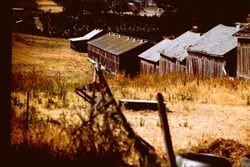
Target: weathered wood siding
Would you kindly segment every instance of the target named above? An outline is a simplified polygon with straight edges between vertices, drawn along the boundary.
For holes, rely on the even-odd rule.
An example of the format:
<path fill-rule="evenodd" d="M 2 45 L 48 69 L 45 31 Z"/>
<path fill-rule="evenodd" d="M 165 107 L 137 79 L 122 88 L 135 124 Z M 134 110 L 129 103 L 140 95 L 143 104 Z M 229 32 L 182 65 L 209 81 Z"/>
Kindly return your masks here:
<path fill-rule="evenodd" d="M 101 62 L 103 63 L 101 63 L 106 69 L 111 71 L 115 73 L 118 73 L 120 71 L 119 60 L 120 62 L 119 56 L 106 52 L 103 51 L 103 54 L 100 55 L 102 55 L 101 58 Z"/>
<path fill-rule="evenodd" d="M 242 39 L 238 38 L 237 55 L 237 77 L 239 78 L 250 79 L 250 39 Z"/>
<path fill-rule="evenodd" d="M 158 73 L 159 71 L 159 64 L 157 63 L 151 62 L 144 60 L 141 59 L 140 64 L 140 73 L 143 74 Z"/>
<path fill-rule="evenodd" d="M 97 48 L 91 45 L 88 45 L 88 56 L 93 60 L 94 60 L 99 63 L 106 68 L 106 69 L 115 73 L 118 73 L 120 71 L 119 60 L 120 62 L 119 56 L 109 53 L 99 48 Z"/>
<path fill-rule="evenodd" d="M 98 54 L 99 50 L 99 49 L 93 46 L 88 44 L 88 55 L 90 58 L 98 63 L 100 63 L 100 55 Z"/>
<path fill-rule="evenodd" d="M 226 62 L 224 59 L 220 58 L 215 58 L 211 57 L 196 53 L 190 53 L 189 51 L 189 55 L 187 58 L 187 71 L 190 73 L 204 77 L 210 77 L 214 76 L 221 77 L 226 75 L 225 67 L 226 63 Z"/>
<path fill-rule="evenodd" d="M 160 60 L 159 61 L 159 73 L 162 74 L 163 74 L 171 72 L 186 72 L 186 66 L 185 61 L 184 59 L 184 63 L 176 60 L 177 59 L 170 59 L 164 56 L 161 56 Z"/>
<path fill-rule="evenodd" d="M 103 66 L 108 70 L 115 73 L 116 74 L 121 72 L 123 73 L 124 72 L 126 76 L 134 76 L 138 74 L 139 74 L 140 68 L 140 61 L 138 55 L 153 45 L 149 44 L 151 43 L 146 43 L 146 44 L 139 46 L 128 51 L 120 54 L 119 55 L 113 54 L 109 52 L 103 50 L 90 44 L 88 44 L 88 56 L 93 60 L 97 62 Z"/>

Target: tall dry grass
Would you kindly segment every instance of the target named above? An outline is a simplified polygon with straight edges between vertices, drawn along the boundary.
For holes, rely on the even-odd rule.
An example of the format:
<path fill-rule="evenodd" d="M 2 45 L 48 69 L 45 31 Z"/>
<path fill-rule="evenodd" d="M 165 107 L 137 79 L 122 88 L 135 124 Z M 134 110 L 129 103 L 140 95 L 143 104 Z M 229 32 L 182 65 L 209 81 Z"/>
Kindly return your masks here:
<path fill-rule="evenodd" d="M 81 87 L 83 83 L 67 82 L 59 76 L 50 77 L 46 76 L 44 72 L 34 68 L 31 72 L 19 73 L 14 73 L 12 79 L 12 99 L 11 103 L 12 109 L 11 125 L 12 129 L 11 134 L 11 142 L 13 146 L 17 148 L 24 147 L 32 150 L 36 149 L 40 150 L 43 149 L 50 154 L 56 157 L 60 157 L 64 159 L 76 160 L 78 162 L 89 163 L 92 165 L 102 163 L 106 165 L 117 166 L 128 164 L 132 164 L 138 166 L 142 163 L 138 154 L 133 147 L 133 140 L 128 141 L 126 138 L 127 133 L 123 129 L 121 124 L 117 124 L 111 118 L 115 117 L 115 113 L 111 114 L 113 109 L 112 107 L 106 111 L 108 115 L 112 115 L 114 117 L 107 117 L 107 115 L 100 114 L 93 120 L 90 113 L 91 111 L 88 105 L 74 93 L 75 87 Z M 112 128 L 115 131 L 113 136 L 110 132 Z M 88 123 L 93 121 L 93 126 Z"/>
<path fill-rule="evenodd" d="M 92 138 L 93 132 L 87 127 L 79 129 L 84 119 L 87 120 L 89 113 L 89 105 L 84 102 L 81 98 L 74 93 L 75 87 L 80 87 L 85 83 L 91 81 L 91 77 L 87 79 L 75 81 L 76 80 L 65 80 L 59 73 L 49 77 L 46 72 L 32 66 L 31 70 L 21 71 L 15 68 L 12 77 L 12 92 L 11 96 L 12 112 L 12 124 L 11 141 L 13 146 L 18 148 L 23 145 L 29 148 L 45 149 L 50 154 L 72 160 L 78 160 L 83 158 L 82 162 L 86 162 L 86 159 L 94 159 L 102 157 L 106 159 L 106 152 L 101 151 L 100 154 L 95 154 L 92 149 Z M 158 75 L 155 74 L 151 75 L 143 75 L 132 79 L 126 78 L 122 75 L 113 76 L 106 75 L 109 84 L 114 94 L 116 99 L 122 98 L 145 99 L 154 99 L 157 91 L 161 92 L 165 95 L 165 100 L 172 103 L 179 102 L 203 103 L 249 105 L 249 81 L 235 80 L 224 78 L 201 79 L 185 74 L 178 74 Z M 27 116 L 27 94 L 28 90 L 30 93 L 29 111 Z M 133 158 L 126 160 L 132 164 L 138 160 Z M 97 138 L 102 146 L 104 136 Z M 98 120 L 103 126 L 103 117 Z M 144 126 L 145 122 L 142 120 L 139 126 Z M 109 157 L 111 161 L 115 157 Z M 105 148 L 109 148 L 108 144 Z M 159 160 L 163 163 L 167 162 Z"/>
<path fill-rule="evenodd" d="M 89 113 L 89 105 L 82 100 L 74 91 L 76 87 L 81 87 L 84 83 L 88 83 L 92 81 L 92 69 L 85 56 L 74 52 L 69 49 L 69 45 L 65 40 L 55 39 L 51 39 L 27 35 L 14 34 L 12 66 L 11 105 L 12 111 L 11 142 L 14 147 L 19 147 L 24 144 L 32 148 L 45 148 L 52 154 L 69 156 L 71 158 L 82 156 L 82 152 L 88 152 L 91 133 L 88 128 L 77 131 L 73 130 L 82 124 L 82 120 L 87 120 Z M 161 92 L 167 102 L 174 103 L 182 102 L 216 104 L 242 105 L 246 106 L 250 106 L 250 81 L 234 80 L 227 78 L 218 78 L 202 79 L 186 74 L 178 74 L 172 73 L 165 75 L 159 75 L 155 74 L 149 75 L 142 75 L 135 78 L 125 78 L 123 74 L 115 76 L 106 74 L 108 83 L 116 99 L 122 98 L 143 99 L 150 99 L 155 100 L 155 96 L 157 92 Z M 30 92 L 29 111 L 27 115 L 27 92 Z M 142 119 L 139 126 L 144 126 L 145 124 Z M 93 151 L 89 154 L 93 155 Z"/>
<path fill-rule="evenodd" d="M 250 81 L 227 78 L 215 78 L 203 79 L 184 73 L 168 73 L 170 74 L 162 75 L 155 74 L 147 75 L 141 75 L 133 79 L 125 78 L 124 75 L 118 75 L 114 77 L 109 78 L 108 80 L 113 90 L 115 95 L 118 99 L 123 98 L 142 99 L 155 100 L 155 94 L 158 92 L 162 92 L 164 96 L 166 101 L 171 102 L 186 101 L 198 103 L 217 104 L 242 105 L 249 105 L 250 89 Z"/>

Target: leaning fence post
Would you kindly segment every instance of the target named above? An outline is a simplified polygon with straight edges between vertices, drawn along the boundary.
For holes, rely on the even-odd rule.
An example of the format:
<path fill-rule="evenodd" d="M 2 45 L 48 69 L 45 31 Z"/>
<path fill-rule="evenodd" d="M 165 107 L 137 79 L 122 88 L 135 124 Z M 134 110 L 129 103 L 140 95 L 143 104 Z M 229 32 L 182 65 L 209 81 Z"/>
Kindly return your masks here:
<path fill-rule="evenodd" d="M 165 106 L 163 97 L 161 93 L 157 93 L 157 97 L 159 112 L 161 123 L 163 127 L 163 131 L 165 140 L 166 147 L 168 154 L 168 159 L 169 157 L 171 167 L 177 167 L 176 163 L 175 156 L 173 149 L 171 137 L 168 122 L 166 112 L 166 106 Z"/>

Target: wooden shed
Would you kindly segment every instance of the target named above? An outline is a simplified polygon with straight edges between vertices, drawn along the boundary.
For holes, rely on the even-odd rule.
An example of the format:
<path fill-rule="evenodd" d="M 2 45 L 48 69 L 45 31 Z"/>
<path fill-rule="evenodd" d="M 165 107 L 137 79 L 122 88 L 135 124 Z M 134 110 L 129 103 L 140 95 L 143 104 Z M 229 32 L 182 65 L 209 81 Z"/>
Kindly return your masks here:
<path fill-rule="evenodd" d="M 79 52 L 87 52 L 87 43 L 88 41 L 96 38 L 99 37 L 104 34 L 104 31 L 100 29 L 95 29 L 85 35 L 81 37 L 71 38 L 69 38 L 70 42 L 70 48 Z"/>
<path fill-rule="evenodd" d="M 169 44 L 171 40 L 167 39 L 165 39 L 150 48 L 139 55 L 138 56 L 140 59 L 140 73 L 142 74 L 157 73 L 159 72 L 159 68 L 160 52 L 164 47 Z"/>
<path fill-rule="evenodd" d="M 172 72 L 186 72 L 186 58 L 188 55 L 186 48 L 196 42 L 200 39 L 200 35 L 201 34 L 188 31 L 186 32 L 170 42 L 169 44 L 165 46 L 165 47 L 160 53 L 159 70 L 160 74 L 162 74 Z"/>
<path fill-rule="evenodd" d="M 237 31 L 236 27 L 232 27 L 219 24 L 201 36 L 201 39 L 194 45 L 189 47 L 188 50 L 187 66 L 188 72 L 197 75 L 204 77 L 209 77 L 216 76 L 214 77 L 231 76 L 236 76 L 236 54 L 237 38 L 232 35 Z"/>
<path fill-rule="evenodd" d="M 246 79 L 250 79 L 250 24 L 246 25 L 233 35 L 238 38 L 237 51 L 237 77 L 240 78 Z"/>
<path fill-rule="evenodd" d="M 114 73 L 124 72 L 126 76 L 127 75 L 133 76 L 139 73 L 140 65 L 139 59 L 138 55 L 153 45 L 147 41 L 143 39 L 139 39 L 123 35 L 115 33 L 108 33 L 96 39 L 95 39 L 88 42 L 88 56 L 93 60 L 100 64 L 105 68 L 110 71 Z"/>

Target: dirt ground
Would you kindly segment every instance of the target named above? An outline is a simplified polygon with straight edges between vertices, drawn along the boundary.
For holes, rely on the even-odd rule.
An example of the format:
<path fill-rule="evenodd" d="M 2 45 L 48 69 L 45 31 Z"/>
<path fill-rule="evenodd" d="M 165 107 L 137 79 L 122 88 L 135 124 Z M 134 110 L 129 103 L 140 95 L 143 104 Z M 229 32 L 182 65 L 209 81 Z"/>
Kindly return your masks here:
<path fill-rule="evenodd" d="M 179 104 L 172 104 L 167 107 L 173 112 L 168 112 L 168 118 L 173 145 L 175 152 L 179 151 L 183 149 L 189 149 L 194 146 L 198 146 L 205 143 L 208 143 L 218 138 L 231 139 L 246 145 L 250 143 L 250 107 L 206 104 L 181 103 Z M 164 138 L 163 135 L 160 122 L 159 113 L 156 111 L 133 111 L 124 111 L 125 116 L 131 124 L 135 131 L 142 137 L 155 147 L 159 152 L 165 152 Z"/>
<path fill-rule="evenodd" d="M 167 105 L 170 111 L 173 111 L 167 113 L 173 147 L 176 154 L 188 152 L 201 152 L 212 153 L 216 155 L 223 156 L 229 159 L 233 166 L 238 166 L 240 161 L 243 156 L 250 152 L 250 145 L 249 147 L 250 139 L 250 107 L 238 106 L 206 104 L 181 103 L 179 104 L 173 104 Z M 163 134 L 158 111 L 129 111 L 124 111 L 125 116 L 132 126 L 135 131 L 139 135 L 152 145 L 161 156 L 166 156 L 166 148 Z"/>

